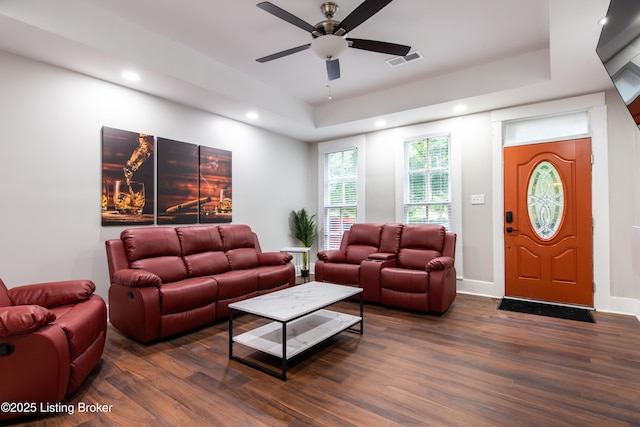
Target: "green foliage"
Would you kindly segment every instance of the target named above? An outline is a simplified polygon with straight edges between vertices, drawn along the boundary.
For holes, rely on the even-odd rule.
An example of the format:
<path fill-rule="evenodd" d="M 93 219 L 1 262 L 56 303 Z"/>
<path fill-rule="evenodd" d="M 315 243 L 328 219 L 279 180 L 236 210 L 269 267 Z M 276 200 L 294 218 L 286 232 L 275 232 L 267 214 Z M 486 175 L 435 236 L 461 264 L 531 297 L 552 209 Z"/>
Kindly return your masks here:
<path fill-rule="evenodd" d="M 309 215 L 303 207 L 300 211 L 291 211 L 291 223 L 294 235 L 302 244 L 305 247 L 309 247 L 313 245 L 317 236 L 317 227 L 315 223 L 315 215 Z"/>
<path fill-rule="evenodd" d="M 315 241 L 317 234 L 317 227 L 315 221 L 315 215 L 309 215 L 303 207 L 300 211 L 291 211 L 290 222 L 294 235 L 301 243 L 303 247 L 311 247 Z M 302 253 L 302 268 L 303 274 L 309 270 L 309 258 L 308 253 Z"/>

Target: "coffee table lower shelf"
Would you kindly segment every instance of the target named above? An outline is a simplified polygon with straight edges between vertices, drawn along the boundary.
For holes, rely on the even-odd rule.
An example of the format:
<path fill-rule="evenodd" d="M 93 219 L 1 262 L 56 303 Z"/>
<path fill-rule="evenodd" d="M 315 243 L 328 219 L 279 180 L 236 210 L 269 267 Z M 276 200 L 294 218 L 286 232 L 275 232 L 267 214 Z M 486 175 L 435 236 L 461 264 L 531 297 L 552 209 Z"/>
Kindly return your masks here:
<path fill-rule="evenodd" d="M 230 345 L 237 343 L 271 355 L 281 359 L 282 364 L 281 372 L 269 369 L 250 360 L 236 356 L 230 351 L 231 358 L 286 381 L 287 361 L 295 357 L 334 336 L 344 331 L 356 332 L 362 334 L 362 317 L 333 311 L 322 309 L 288 322 L 275 321 L 239 335 L 232 338 Z M 352 328 L 360 322 L 360 329 Z"/>

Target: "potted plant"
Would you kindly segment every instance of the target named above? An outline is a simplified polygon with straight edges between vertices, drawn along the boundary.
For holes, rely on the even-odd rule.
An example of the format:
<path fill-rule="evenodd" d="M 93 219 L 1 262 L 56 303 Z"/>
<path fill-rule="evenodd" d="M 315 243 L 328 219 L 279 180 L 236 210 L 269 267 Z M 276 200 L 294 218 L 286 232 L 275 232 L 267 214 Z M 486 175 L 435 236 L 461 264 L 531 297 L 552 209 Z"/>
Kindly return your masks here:
<path fill-rule="evenodd" d="M 314 220 L 315 215 L 309 215 L 306 210 L 303 208 L 298 211 L 291 211 L 291 224 L 294 235 L 301 243 L 303 247 L 311 247 L 315 241 L 317 234 L 317 227 Z M 304 252 L 302 256 L 301 277 L 309 277 L 309 256 L 308 252 Z"/>

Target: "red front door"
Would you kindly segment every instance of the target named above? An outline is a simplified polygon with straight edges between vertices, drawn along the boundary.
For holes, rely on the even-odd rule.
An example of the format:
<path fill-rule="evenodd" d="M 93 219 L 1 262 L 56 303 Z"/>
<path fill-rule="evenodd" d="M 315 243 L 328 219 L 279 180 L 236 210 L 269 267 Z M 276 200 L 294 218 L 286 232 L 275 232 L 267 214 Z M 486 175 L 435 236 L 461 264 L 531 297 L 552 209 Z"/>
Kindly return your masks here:
<path fill-rule="evenodd" d="M 505 295 L 509 296 L 553 302 L 593 306 L 593 252 L 591 204 L 591 139 L 573 140 L 504 148 L 505 252 Z"/>

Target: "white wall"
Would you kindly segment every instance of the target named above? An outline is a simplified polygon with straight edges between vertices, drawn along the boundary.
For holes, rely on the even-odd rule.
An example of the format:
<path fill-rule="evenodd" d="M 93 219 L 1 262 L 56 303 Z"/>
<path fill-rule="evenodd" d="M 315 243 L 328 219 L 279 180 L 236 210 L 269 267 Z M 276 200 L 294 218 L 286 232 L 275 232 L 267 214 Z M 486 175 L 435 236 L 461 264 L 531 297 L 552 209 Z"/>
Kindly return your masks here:
<path fill-rule="evenodd" d="M 0 52 L 0 276 L 9 287 L 42 281 L 87 278 L 95 281 L 100 295 L 107 296 L 108 280 L 104 241 L 118 236 L 123 227 L 102 227 L 99 212 L 101 153 L 100 128 L 106 126 L 144 133 L 233 151 L 234 223 L 248 223 L 258 234 L 264 250 L 274 250 L 296 243 L 289 234 L 288 217 L 291 210 L 305 207 L 317 213 L 317 149 L 295 140 L 75 73 Z M 631 226 L 640 226 L 640 172 L 640 138 L 616 93 L 606 93 L 610 192 L 610 296 L 617 305 L 612 310 L 640 315 L 640 280 L 633 272 L 631 256 Z M 461 291 L 474 291 L 493 278 L 493 227 L 491 170 L 497 166 L 492 163 L 492 134 L 490 113 L 465 116 L 455 120 L 458 132 L 454 142 L 459 145 L 462 174 L 460 186 L 462 248 L 459 252 L 464 260 Z M 393 208 L 398 197 L 391 181 L 395 173 L 396 139 L 427 133 L 443 124 L 438 122 L 366 134 L 366 221 L 391 222 L 396 220 Z M 470 205 L 470 194 L 485 194 L 486 205 Z"/>
<path fill-rule="evenodd" d="M 289 138 L 82 75 L 6 53 L 0 51 L 0 276 L 8 287 L 45 281 L 85 278 L 95 281 L 100 295 L 106 298 L 109 283 L 104 240 L 118 237 L 123 227 L 102 227 L 99 204 L 101 175 L 101 126 L 108 126 L 233 151 L 233 223 L 247 223 L 258 234 L 263 250 L 270 251 L 294 244 L 289 231 L 288 220 L 289 212 L 315 200 L 315 193 L 308 195 L 311 185 L 309 145 Z"/>
<path fill-rule="evenodd" d="M 637 194 L 640 189 L 640 182 L 636 179 L 637 171 L 638 142 L 640 141 L 640 134 L 619 95 L 614 91 L 609 91 L 606 97 L 609 118 L 608 137 L 610 141 L 609 152 L 609 168 L 610 202 L 613 206 L 623 206 L 629 204 L 629 209 L 612 209 L 610 225 L 610 231 L 612 238 L 611 253 L 612 262 L 631 265 L 631 227 L 640 225 L 640 221 L 634 221 L 634 216 L 639 215 L 635 210 L 632 195 Z M 625 283 L 635 283 L 634 273 L 628 269 L 615 269 L 611 270 L 611 286 L 613 295 L 638 299 L 640 295 L 637 289 L 629 288 Z"/>
<path fill-rule="evenodd" d="M 503 277 L 504 265 L 502 256 L 494 252 L 495 243 L 494 234 L 502 232 L 502 205 L 496 212 L 494 205 L 502 201 L 501 186 L 494 187 L 493 176 L 502 172 L 501 160 L 495 158 L 493 113 L 480 113 L 463 117 L 375 132 L 365 135 L 366 157 L 365 171 L 366 222 L 397 222 L 395 207 L 403 201 L 397 187 L 391 184 L 401 165 L 395 159 L 405 138 L 450 130 L 452 134 L 452 150 L 459 150 L 458 160 L 461 175 L 457 197 L 461 211 L 461 223 L 457 231 L 463 244 L 457 251 L 458 291 L 500 297 L 504 294 L 504 283 L 499 282 L 495 277 Z M 640 160 L 640 135 L 616 93 L 610 90 L 605 97 L 606 105 L 600 107 L 598 119 L 593 119 L 591 134 L 597 141 L 595 161 L 598 182 L 594 184 L 594 208 L 597 228 L 594 237 L 596 257 L 596 308 L 600 310 L 640 315 L 640 280 L 633 272 L 631 244 L 631 226 L 640 226 L 640 185 L 638 167 Z M 530 112 L 530 118 L 550 113 L 544 103 L 521 108 Z M 553 102 L 556 109 L 568 105 L 568 111 L 576 108 L 574 98 Z M 471 205 L 470 199 L 473 194 L 485 194 L 485 205 Z M 578 109 L 584 109 L 588 105 L 579 105 Z M 640 254 L 637 261 L 640 272 Z M 608 128 L 608 135 L 602 135 Z M 460 266 L 458 257 L 463 260 Z"/>

